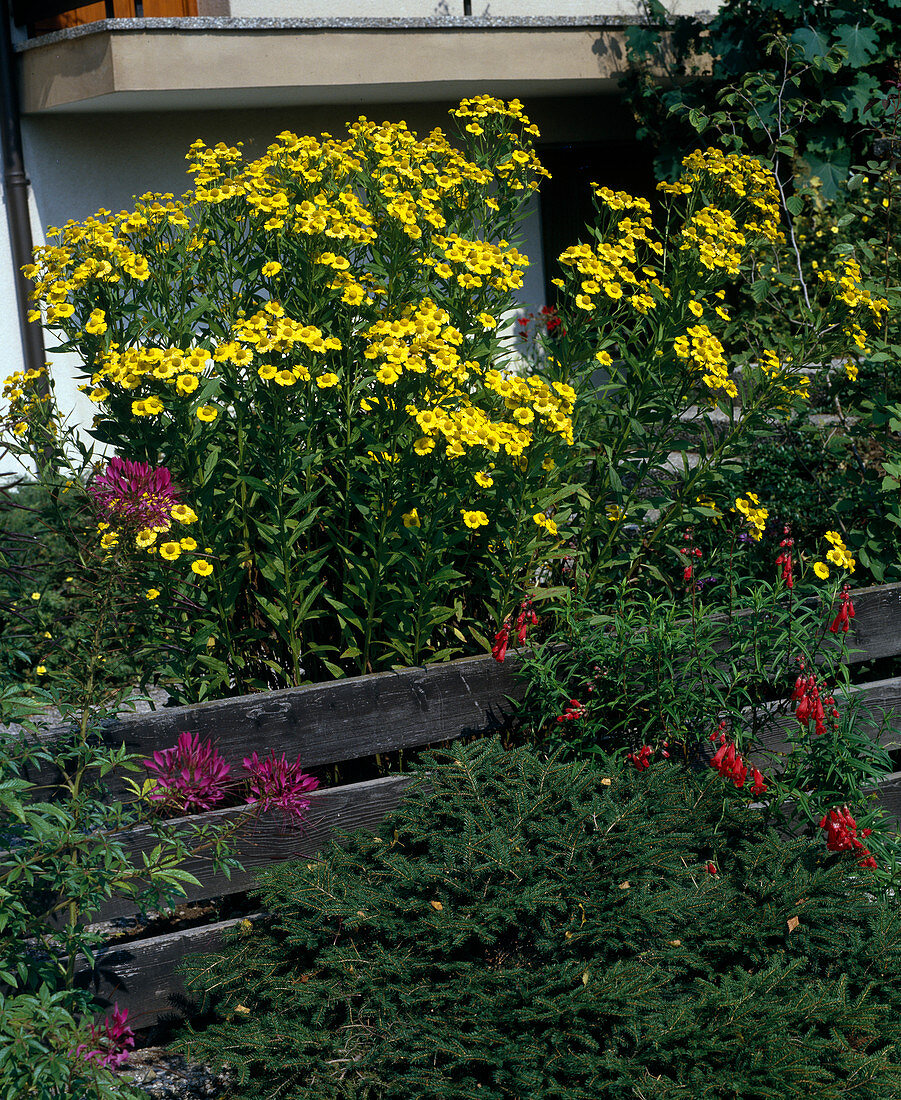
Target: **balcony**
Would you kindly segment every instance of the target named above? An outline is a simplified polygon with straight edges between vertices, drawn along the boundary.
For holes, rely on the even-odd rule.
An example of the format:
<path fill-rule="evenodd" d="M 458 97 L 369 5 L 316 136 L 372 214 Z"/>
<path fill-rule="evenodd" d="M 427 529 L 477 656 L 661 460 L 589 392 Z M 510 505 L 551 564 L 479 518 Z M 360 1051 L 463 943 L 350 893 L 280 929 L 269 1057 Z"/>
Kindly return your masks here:
<path fill-rule="evenodd" d="M 106 0 L 73 10 L 61 0 L 20 0 L 19 15 L 30 20 L 17 46 L 20 59 L 24 114 L 274 107 L 346 103 L 439 101 L 485 91 L 505 97 L 563 96 L 614 92 L 625 64 L 624 28 L 637 21 L 631 0 L 556 0 L 557 15 L 536 14 L 550 6 L 543 0 L 491 0 L 492 16 L 464 15 L 462 9 L 483 6 L 484 0 L 440 0 L 413 0 L 221 0 Z M 285 13 L 277 18 L 258 14 L 263 8 Z M 152 15 L 164 8 L 181 14 Z"/>

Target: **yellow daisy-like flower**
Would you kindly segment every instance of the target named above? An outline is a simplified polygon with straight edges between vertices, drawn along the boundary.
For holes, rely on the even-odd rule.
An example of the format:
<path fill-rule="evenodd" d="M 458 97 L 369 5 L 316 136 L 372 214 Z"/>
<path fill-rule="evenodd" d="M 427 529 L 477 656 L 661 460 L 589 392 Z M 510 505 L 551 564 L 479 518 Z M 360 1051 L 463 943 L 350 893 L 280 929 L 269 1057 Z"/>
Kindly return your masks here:
<path fill-rule="evenodd" d="M 400 376 L 398 372 L 389 366 L 385 365 L 376 372 L 376 377 L 383 385 L 393 385 Z"/>
<path fill-rule="evenodd" d="M 416 508 L 413 508 L 410 512 L 404 513 L 402 517 L 404 526 L 407 528 L 415 527 L 417 528 L 421 527 L 421 521 Z"/>
<path fill-rule="evenodd" d="M 145 594 L 146 599 L 150 601 L 156 600 L 160 596 L 160 591 L 155 588 L 149 588 Z"/>
<path fill-rule="evenodd" d="M 461 511 L 465 525 L 471 529 L 475 530 L 484 525 L 487 525 L 489 521 L 487 515 L 482 511 L 461 509 Z"/>
<path fill-rule="evenodd" d="M 269 380 L 275 378 L 278 372 L 275 366 L 270 364 L 266 364 L 258 368 L 257 373 L 260 378 L 264 380 Z"/>
<path fill-rule="evenodd" d="M 414 442 L 414 449 L 417 454 L 422 455 L 430 453 L 434 448 L 436 444 L 434 439 L 427 437 L 421 437 Z"/>
<path fill-rule="evenodd" d="M 174 561 L 181 555 L 181 545 L 177 542 L 172 541 L 161 544 L 159 548 L 160 555 L 167 561 Z"/>
<path fill-rule="evenodd" d="M 823 561 L 818 561 L 813 564 L 813 569 L 816 576 L 823 580 L 828 579 L 830 572 L 829 568 Z"/>
<path fill-rule="evenodd" d="M 173 507 L 170 511 L 170 516 L 178 522 L 185 524 L 190 524 L 196 522 L 198 518 L 197 514 L 187 505 L 180 504 Z"/>
<path fill-rule="evenodd" d="M 176 383 L 176 390 L 183 395 L 188 395 L 196 390 L 199 384 L 199 380 L 195 375 L 187 374 L 183 374 L 178 376 Z"/>
<path fill-rule="evenodd" d="M 477 319 L 485 329 L 492 329 L 496 327 L 497 323 L 496 319 L 491 315 L 486 312 L 479 312 Z"/>
<path fill-rule="evenodd" d="M 213 570 L 212 565 L 204 559 L 198 559 L 191 564 L 192 571 L 199 576 L 207 576 L 211 574 Z"/>
<path fill-rule="evenodd" d="M 199 407 L 196 411 L 197 418 L 204 422 L 212 422 L 218 417 L 218 409 L 213 406 L 205 405 Z"/>
<path fill-rule="evenodd" d="M 39 592 L 33 592 L 31 595 L 31 599 L 34 600 L 40 600 L 41 598 L 41 593 Z"/>
<path fill-rule="evenodd" d="M 338 384 L 339 379 L 336 373 L 324 373 L 316 378 L 316 385 L 321 389 L 331 388 Z"/>
<path fill-rule="evenodd" d="M 702 303 L 695 300 L 690 300 L 688 303 L 688 308 L 695 316 L 700 318 L 704 312 Z"/>
<path fill-rule="evenodd" d="M 297 380 L 294 374 L 291 370 L 284 369 L 279 371 L 274 375 L 274 379 L 277 384 L 283 386 L 293 386 Z"/>
<path fill-rule="evenodd" d="M 44 675 L 47 671 L 46 666 L 42 665 L 38 665 L 35 670 L 37 675 Z"/>
<path fill-rule="evenodd" d="M 117 532 L 111 531 L 104 534 L 100 541 L 101 548 L 108 549 L 117 545 L 119 541 L 119 536 Z"/>
<path fill-rule="evenodd" d="M 145 549 L 155 543 L 157 539 L 157 532 L 149 528 L 146 528 L 139 531 L 136 536 L 136 545 L 141 549 Z"/>
<path fill-rule="evenodd" d="M 192 552 L 197 549 L 198 543 L 192 537 L 186 537 L 178 541 L 183 551 Z"/>
<path fill-rule="evenodd" d="M 473 475 L 476 482 L 484 488 L 489 488 L 493 485 L 494 480 L 490 475 L 483 471 L 478 471 Z"/>
<path fill-rule="evenodd" d="M 601 350 L 595 354 L 595 359 L 604 366 L 611 366 L 613 361 L 609 353 L 605 350 Z"/>
<path fill-rule="evenodd" d="M 271 261 L 262 266 L 262 274 L 266 277 L 271 277 L 279 273 L 282 269 L 282 264 L 276 261 Z"/>

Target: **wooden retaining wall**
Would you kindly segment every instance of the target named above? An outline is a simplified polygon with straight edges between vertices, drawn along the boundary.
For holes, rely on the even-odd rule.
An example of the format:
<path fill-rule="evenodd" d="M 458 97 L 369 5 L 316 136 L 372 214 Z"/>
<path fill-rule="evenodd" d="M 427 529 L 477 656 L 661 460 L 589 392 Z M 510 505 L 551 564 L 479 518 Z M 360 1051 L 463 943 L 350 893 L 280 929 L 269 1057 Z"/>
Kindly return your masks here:
<path fill-rule="evenodd" d="M 222 755 L 235 769 L 250 752 L 284 751 L 291 760 L 299 754 L 306 770 L 408 748 L 417 748 L 502 726 L 512 699 L 521 698 L 523 687 L 515 675 L 518 662 L 512 653 L 502 665 L 488 656 L 384 673 L 125 717 L 105 728 L 104 739 L 145 756 L 172 745 L 184 729 L 214 739 Z M 187 887 L 188 901 L 245 892 L 259 870 L 285 859 L 315 857 L 335 834 L 360 829 L 376 831 L 385 815 L 400 804 L 408 779 L 398 775 L 313 791 L 304 829 L 286 829 L 280 813 L 257 815 L 243 807 L 219 810 L 180 819 L 188 824 L 247 819 L 252 823 L 236 835 L 237 854 L 246 869 L 228 877 L 210 874 L 201 856 L 184 865 L 203 882 L 201 887 Z M 128 1008 L 136 1026 L 147 1026 L 177 1009 L 186 995 L 174 970 L 187 953 L 216 951 L 235 919 L 121 944 L 113 942 L 98 950 L 96 966 L 82 971 L 82 980 L 104 998 Z M 859 590 L 854 595 L 856 618 L 847 639 L 851 664 L 901 654 L 901 584 Z M 852 690 L 861 703 L 861 718 L 877 727 L 887 718 L 880 740 L 890 749 L 901 745 L 901 677 L 859 685 Z M 785 730 L 794 720 L 786 707 L 762 730 L 763 753 L 778 752 L 786 743 Z M 887 775 L 877 791 L 887 810 L 901 821 L 901 774 Z M 116 898 L 105 906 L 98 919 L 128 916 L 137 910 L 128 898 Z M 153 845 L 148 829 L 137 829 L 125 838 L 137 858 Z M 111 791 L 122 791 L 121 776 L 110 775 Z M 34 778 L 53 781 L 47 770 Z"/>

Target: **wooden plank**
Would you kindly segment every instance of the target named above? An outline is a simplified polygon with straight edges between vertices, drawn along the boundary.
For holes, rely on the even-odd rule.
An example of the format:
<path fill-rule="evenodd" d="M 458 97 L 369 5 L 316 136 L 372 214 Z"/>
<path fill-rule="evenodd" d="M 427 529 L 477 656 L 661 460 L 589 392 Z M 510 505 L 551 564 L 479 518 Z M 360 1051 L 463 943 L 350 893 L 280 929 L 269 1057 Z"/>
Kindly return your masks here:
<path fill-rule="evenodd" d="M 137 940 L 123 944 L 110 943 L 96 949 L 96 960 L 93 968 L 84 959 L 76 971 L 78 985 L 89 989 L 110 1006 L 114 1003 L 129 1010 L 129 1024 L 137 1028 L 149 1027 L 162 1017 L 184 1015 L 189 993 L 175 969 L 189 954 L 221 951 L 226 931 L 246 919 L 256 924 L 262 917 L 257 913 L 248 918 L 235 918 L 214 924 L 191 928 L 144 940 Z"/>
<path fill-rule="evenodd" d="M 395 775 L 374 780 L 311 792 L 309 809 L 302 828 L 287 826 L 278 810 L 257 815 L 250 809 L 242 807 L 220 810 L 170 821 L 169 825 L 176 827 L 183 824 L 219 824 L 246 821 L 235 835 L 236 854 L 246 869 L 227 878 L 224 874 L 210 874 L 208 860 L 201 855 L 190 858 L 181 866 L 202 881 L 199 887 L 186 884 L 186 902 L 242 892 L 252 887 L 258 871 L 284 860 L 315 857 L 334 836 L 360 829 L 375 834 L 385 816 L 397 808 L 403 798 L 411 776 Z M 146 827 L 123 835 L 123 841 L 139 864 L 141 852 L 150 852 L 157 842 Z M 112 898 L 91 920 L 101 921 L 138 912 L 131 898 Z"/>
<path fill-rule="evenodd" d="M 251 751 L 286 753 L 291 760 L 299 754 L 305 769 L 453 739 L 467 732 L 481 732 L 498 726 L 510 710 L 506 697 L 521 698 L 526 686 L 514 676 L 518 663 L 511 655 L 501 664 L 488 655 L 449 662 L 213 701 L 194 706 L 175 707 L 122 718 L 104 727 L 104 742 L 146 756 L 174 745 L 180 732 L 187 730 L 213 740 L 226 761 L 236 769 Z M 51 769 L 33 769 L 28 777 L 39 783 L 55 782 Z M 106 782 L 111 793 L 122 792 L 121 777 L 112 773 Z M 41 733 L 41 741 L 51 741 L 60 731 L 51 729 Z"/>
<path fill-rule="evenodd" d="M 856 617 L 852 622 L 852 630 L 847 634 L 848 661 L 852 664 L 901 654 L 901 582 L 888 585 L 877 586 L 856 590 L 852 594 Z"/>

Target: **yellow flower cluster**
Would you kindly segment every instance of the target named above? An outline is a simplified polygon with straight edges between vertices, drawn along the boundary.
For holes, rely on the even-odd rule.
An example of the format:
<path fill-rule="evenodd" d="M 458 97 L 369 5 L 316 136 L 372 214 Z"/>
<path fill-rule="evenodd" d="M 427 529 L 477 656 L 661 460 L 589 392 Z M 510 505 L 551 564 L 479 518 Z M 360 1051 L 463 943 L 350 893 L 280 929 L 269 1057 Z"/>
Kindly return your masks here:
<path fill-rule="evenodd" d="M 863 286 L 860 266 L 853 257 L 845 257 L 838 272 L 827 269 L 817 272 L 818 279 L 833 290 L 836 299 L 850 310 L 856 310 L 863 314 L 869 313 L 877 322 L 888 307 L 888 301 L 884 298 L 874 298 L 868 290 Z M 856 320 L 850 320 L 842 329 L 862 353 L 867 350 L 867 333 Z M 846 360 L 846 371 L 852 380 L 857 379 L 858 367 L 850 360 Z"/>
<path fill-rule="evenodd" d="M 455 279 L 459 286 L 467 290 L 475 290 L 488 285 L 501 292 L 517 289 L 522 286 L 523 270 L 528 264 L 528 259 L 504 239 L 496 244 L 479 240 L 470 241 L 456 234 L 434 236 L 433 242 L 439 253 L 438 257 L 426 256 L 419 261 L 424 265 L 431 267 L 438 276 L 445 280 Z"/>
<path fill-rule="evenodd" d="M 721 342 L 711 332 L 707 325 L 696 325 L 689 328 L 687 334 L 677 337 L 674 342 L 674 351 L 679 358 L 687 361 L 691 369 L 700 372 L 704 383 L 715 394 L 722 391 L 731 398 L 737 397 L 737 389 L 733 381 L 729 378 L 728 365 Z"/>
<path fill-rule="evenodd" d="M 769 514 L 765 507 L 760 506 L 759 500 L 756 494 L 748 493 L 747 499 L 739 497 L 735 501 L 732 511 L 737 511 L 742 515 L 750 530 L 751 537 L 756 541 L 760 540 L 764 532 Z"/>
<path fill-rule="evenodd" d="M 768 379 L 776 382 L 779 389 L 788 395 L 806 399 L 809 395 L 810 377 L 793 374 L 790 363 L 782 363 L 775 352 L 765 348 L 760 354 L 759 365 L 762 372 Z"/>
<path fill-rule="evenodd" d="M 839 568 L 851 572 L 855 571 L 856 564 L 855 560 L 848 550 L 841 536 L 836 531 L 826 531 L 825 538 L 831 545 L 829 550 L 826 554 L 826 559 Z"/>

